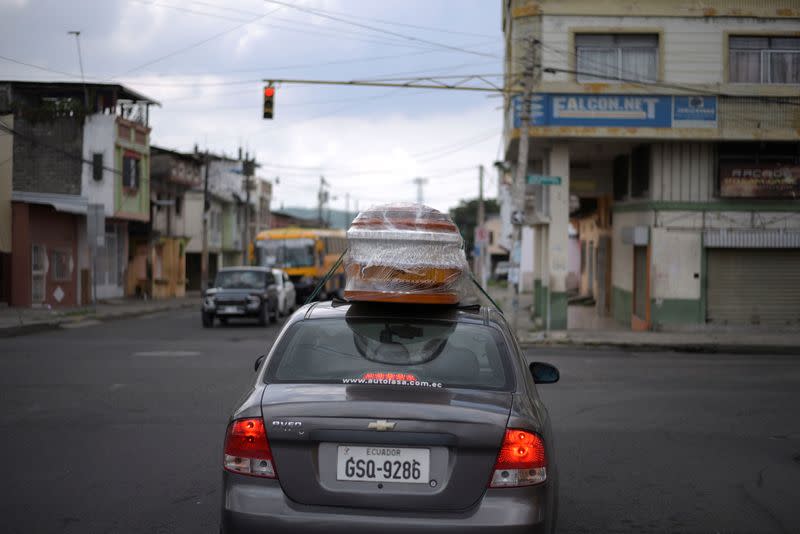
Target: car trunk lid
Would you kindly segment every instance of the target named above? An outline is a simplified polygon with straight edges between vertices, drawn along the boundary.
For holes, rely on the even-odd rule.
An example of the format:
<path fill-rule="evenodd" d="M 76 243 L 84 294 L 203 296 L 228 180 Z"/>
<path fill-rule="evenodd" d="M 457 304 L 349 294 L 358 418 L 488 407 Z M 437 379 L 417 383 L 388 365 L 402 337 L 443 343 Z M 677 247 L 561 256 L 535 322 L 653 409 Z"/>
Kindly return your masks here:
<path fill-rule="evenodd" d="M 266 388 L 262 401 L 262 411 L 280 482 L 288 498 L 303 504 L 405 510 L 456 511 L 468 508 L 480 499 L 486 488 L 506 428 L 512 401 L 511 393 L 502 391 L 369 385 L 315 384 L 271 384 Z M 402 449 L 402 454 L 428 458 L 429 470 L 427 480 L 409 482 L 406 478 L 386 480 L 379 475 L 367 481 L 342 480 L 339 456 L 364 451 L 367 446 L 371 451 L 394 453 Z M 384 465 L 386 458 L 378 455 L 375 460 L 378 468 Z"/>

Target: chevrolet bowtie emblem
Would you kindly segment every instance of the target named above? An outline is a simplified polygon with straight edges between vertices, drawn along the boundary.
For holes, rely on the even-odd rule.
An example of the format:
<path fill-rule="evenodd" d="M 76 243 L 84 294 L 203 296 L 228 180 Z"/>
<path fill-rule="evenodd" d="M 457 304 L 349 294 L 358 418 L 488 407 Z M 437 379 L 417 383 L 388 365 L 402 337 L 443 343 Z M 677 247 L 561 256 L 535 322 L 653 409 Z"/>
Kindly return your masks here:
<path fill-rule="evenodd" d="M 368 424 L 368 428 L 379 431 L 386 431 L 395 429 L 396 423 L 394 422 L 389 422 L 385 420 L 377 420 Z"/>

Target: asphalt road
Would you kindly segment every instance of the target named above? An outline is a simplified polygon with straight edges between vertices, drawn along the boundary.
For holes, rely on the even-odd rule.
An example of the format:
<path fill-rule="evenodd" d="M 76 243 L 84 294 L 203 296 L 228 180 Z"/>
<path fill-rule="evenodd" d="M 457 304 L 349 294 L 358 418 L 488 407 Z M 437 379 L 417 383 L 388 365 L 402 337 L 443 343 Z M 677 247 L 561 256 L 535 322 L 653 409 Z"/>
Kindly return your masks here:
<path fill-rule="evenodd" d="M 266 351 L 279 329 L 245 325 L 201 329 L 198 312 L 180 311 L 0 340 L 0 467 L 2 532 L 118 533 L 123 532 L 185 533 L 216 532 L 218 523 L 221 446 L 228 413 L 251 379 L 254 357 Z M 562 382 L 539 389 L 551 411 L 561 475 L 561 532 L 800 532 L 800 359 L 790 356 L 677 354 L 564 349 L 529 349 L 528 356 L 557 364 L 562 372 Z"/>

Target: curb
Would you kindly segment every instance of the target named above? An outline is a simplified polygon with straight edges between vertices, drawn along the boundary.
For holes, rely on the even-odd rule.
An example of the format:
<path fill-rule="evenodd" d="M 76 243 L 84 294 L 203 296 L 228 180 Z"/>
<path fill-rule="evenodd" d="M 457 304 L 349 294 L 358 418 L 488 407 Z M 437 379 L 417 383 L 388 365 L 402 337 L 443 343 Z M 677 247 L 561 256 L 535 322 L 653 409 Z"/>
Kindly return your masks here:
<path fill-rule="evenodd" d="M 23 336 L 53 330 L 60 329 L 63 324 L 74 324 L 79 323 L 85 320 L 94 320 L 104 322 L 108 322 L 123 319 L 133 318 L 157 313 L 193 307 L 200 305 L 200 301 L 193 302 L 183 302 L 177 305 L 160 307 L 151 309 L 123 311 L 111 314 L 97 316 L 90 310 L 83 314 L 69 316 L 50 321 L 44 321 L 12 326 L 4 328 L 0 328 L 0 338 L 7 338 Z"/>
<path fill-rule="evenodd" d="M 753 354 L 776 355 L 789 355 L 800 356 L 800 346 L 759 344 L 742 344 L 694 343 L 671 344 L 665 343 L 618 343 L 603 341 L 580 341 L 565 339 L 567 340 L 536 340 L 520 342 L 521 348 L 548 347 L 598 349 L 616 349 L 628 352 L 634 351 L 645 352 L 671 352 L 709 354 Z"/>

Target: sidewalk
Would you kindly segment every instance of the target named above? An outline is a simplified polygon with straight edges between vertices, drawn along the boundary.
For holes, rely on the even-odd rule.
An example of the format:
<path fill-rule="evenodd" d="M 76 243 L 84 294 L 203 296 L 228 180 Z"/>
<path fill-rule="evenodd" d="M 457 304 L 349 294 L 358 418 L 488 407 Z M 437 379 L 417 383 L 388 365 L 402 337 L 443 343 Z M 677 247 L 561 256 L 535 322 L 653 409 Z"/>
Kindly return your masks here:
<path fill-rule="evenodd" d="M 568 313 L 569 330 L 546 332 L 536 326 L 531 318 L 533 294 L 520 294 L 516 324 L 518 340 L 524 345 L 567 345 L 591 347 L 614 347 L 644 350 L 672 350 L 686 352 L 715 352 L 800 354 L 800 330 L 779 330 L 736 328 L 711 329 L 699 325 L 672 331 L 659 331 L 635 332 L 609 318 L 596 316 L 593 307 L 570 306 Z M 506 289 L 498 286 L 491 286 L 487 291 L 502 309 L 508 321 L 512 323 L 513 307 Z"/>
<path fill-rule="evenodd" d="M 194 291 L 181 298 L 146 300 L 134 298 L 119 298 L 100 301 L 96 306 L 88 306 L 76 308 L 59 309 L 37 308 L 13 308 L 4 305 L 0 306 L 0 338 L 27 334 L 51 329 L 76 327 L 99 322 L 185 308 L 195 308 L 199 310 L 201 301 L 199 291 Z"/>

